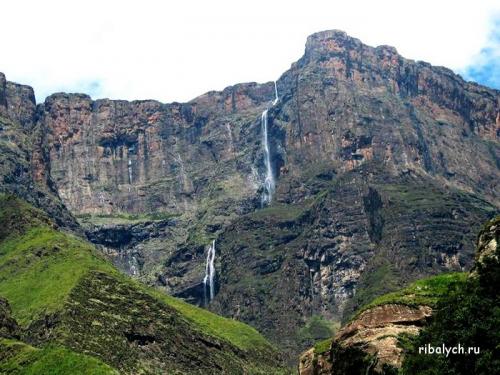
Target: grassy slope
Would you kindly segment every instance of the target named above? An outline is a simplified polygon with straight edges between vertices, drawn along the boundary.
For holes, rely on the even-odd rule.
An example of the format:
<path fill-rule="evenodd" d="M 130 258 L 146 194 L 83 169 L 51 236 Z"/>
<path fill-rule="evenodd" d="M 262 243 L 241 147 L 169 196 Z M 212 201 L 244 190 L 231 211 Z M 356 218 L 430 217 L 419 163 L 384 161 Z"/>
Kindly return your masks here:
<path fill-rule="evenodd" d="M 359 309 L 351 320 L 367 309 L 386 304 L 401 304 L 411 306 L 415 306 L 424 305 L 434 307 L 440 299 L 446 295 L 452 285 L 460 284 L 465 282 L 468 274 L 464 272 L 458 272 L 454 273 L 447 273 L 418 280 L 412 283 L 407 287 L 403 289 L 377 297 L 368 304 Z"/>
<path fill-rule="evenodd" d="M 61 308 L 70 292 L 76 285 L 81 277 L 93 268 L 109 272 L 116 273 L 114 269 L 98 256 L 92 247 L 78 238 L 68 234 L 58 232 L 52 228 L 38 226 L 30 229 L 24 234 L 5 241 L 0 244 L 0 294 L 8 300 L 13 311 L 13 315 L 20 324 L 25 325 L 35 319 L 42 313 L 52 313 Z"/>
<path fill-rule="evenodd" d="M 25 327 L 42 315 L 63 309 L 69 295 L 83 277 L 93 270 L 102 271 L 134 287 L 138 288 L 180 312 L 191 323 L 193 328 L 211 336 L 225 341 L 244 351 L 268 353 L 274 351 L 271 345 L 254 329 L 242 323 L 221 317 L 163 294 L 129 279 L 117 271 L 88 243 L 70 234 L 59 232 L 51 227 L 41 212 L 19 200 L 0 194 L 0 222 L 8 229 L 11 225 L 13 235 L 0 242 L 0 295 L 8 299 L 12 309 L 12 316 Z M 26 217 L 36 218 L 31 221 L 25 221 Z"/>
<path fill-rule="evenodd" d="M 92 374 L 95 375 L 117 375 L 118 372 L 95 358 L 85 355 L 73 352 L 62 347 L 50 346 L 39 349 L 15 340 L 5 339 L 0 339 L 0 373 L 5 374 L 28 375 L 61 375 L 65 374 L 82 375 Z"/>
<path fill-rule="evenodd" d="M 252 350 L 260 348 L 264 348 L 274 350 L 274 347 L 254 328 L 235 320 L 225 318 L 187 303 L 179 299 L 155 291 L 155 296 L 164 301 L 169 305 L 180 312 L 189 319 L 194 322 L 205 332 L 210 334 L 227 340 L 236 346 L 243 350 Z"/>

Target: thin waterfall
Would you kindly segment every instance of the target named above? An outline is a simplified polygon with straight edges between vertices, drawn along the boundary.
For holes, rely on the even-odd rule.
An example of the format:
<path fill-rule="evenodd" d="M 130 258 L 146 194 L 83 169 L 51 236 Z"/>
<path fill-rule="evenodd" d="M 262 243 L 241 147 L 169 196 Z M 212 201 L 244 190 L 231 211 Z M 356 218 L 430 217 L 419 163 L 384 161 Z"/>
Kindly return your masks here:
<path fill-rule="evenodd" d="M 138 267 L 138 263 L 137 259 L 133 254 L 129 259 L 129 267 L 131 275 L 136 276 L 140 275 L 139 274 Z"/>
<path fill-rule="evenodd" d="M 129 158 L 128 163 L 128 172 L 129 182 L 128 191 L 130 194 L 131 190 L 131 186 L 133 178 L 132 166 L 132 162 Z"/>
<path fill-rule="evenodd" d="M 133 177 L 132 166 L 132 161 L 130 160 L 128 160 L 128 170 L 129 184 L 132 184 Z"/>
<path fill-rule="evenodd" d="M 277 87 L 276 81 L 274 81 L 275 94 L 275 98 L 273 102 L 273 106 L 276 105 L 279 100 L 278 92 Z"/>
<path fill-rule="evenodd" d="M 266 170 L 265 177 L 263 185 L 263 191 L 261 197 L 261 205 L 264 206 L 270 204 L 275 190 L 275 183 L 274 174 L 272 168 L 269 142 L 268 135 L 268 112 L 269 108 L 263 111 L 261 118 L 262 144 L 264 153 L 264 162 Z M 274 82 L 275 94 L 275 98 L 272 103 L 272 106 L 276 105 L 279 100 L 278 92 L 276 82 Z"/>
<path fill-rule="evenodd" d="M 203 280 L 204 288 L 205 300 L 205 304 L 207 304 L 207 288 L 209 292 L 209 296 L 208 303 L 214 298 L 215 290 L 214 277 L 215 279 L 215 268 L 214 264 L 215 258 L 215 239 L 209 247 L 207 255 L 206 266 L 205 276 Z"/>

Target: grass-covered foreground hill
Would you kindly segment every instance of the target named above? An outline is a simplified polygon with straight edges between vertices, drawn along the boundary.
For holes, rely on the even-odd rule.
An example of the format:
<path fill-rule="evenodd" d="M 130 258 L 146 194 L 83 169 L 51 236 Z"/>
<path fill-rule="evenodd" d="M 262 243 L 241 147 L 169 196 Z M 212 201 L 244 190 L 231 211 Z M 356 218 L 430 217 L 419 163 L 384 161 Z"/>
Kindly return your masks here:
<path fill-rule="evenodd" d="M 61 232 L 45 214 L 13 196 L 0 194 L 0 374 L 202 374 L 278 374 L 283 372 L 278 353 L 257 331 L 247 325 L 215 315 L 143 286 L 121 274 L 85 241 L 71 234 Z"/>

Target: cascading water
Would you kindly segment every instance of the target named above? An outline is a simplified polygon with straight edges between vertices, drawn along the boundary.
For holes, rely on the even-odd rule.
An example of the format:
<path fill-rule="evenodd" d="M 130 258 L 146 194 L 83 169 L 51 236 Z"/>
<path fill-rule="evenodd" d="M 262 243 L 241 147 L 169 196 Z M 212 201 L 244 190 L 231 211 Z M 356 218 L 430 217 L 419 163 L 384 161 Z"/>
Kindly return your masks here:
<path fill-rule="evenodd" d="M 268 134 L 268 112 L 269 108 L 263 111 L 261 118 L 262 144 L 264 153 L 264 161 L 266 172 L 264 181 L 263 186 L 263 191 L 261 197 L 261 205 L 264 206 L 270 204 L 273 195 L 275 190 L 275 181 L 271 163 L 270 147 L 269 143 Z M 276 82 L 274 82 L 275 94 L 275 98 L 272 103 L 272 106 L 276 105 L 279 100 L 278 92 Z"/>
<path fill-rule="evenodd" d="M 128 169 L 129 185 L 128 189 L 129 193 L 131 191 L 131 187 L 130 186 L 132 183 L 133 177 L 132 166 L 132 162 L 129 158 L 128 163 Z"/>
<path fill-rule="evenodd" d="M 138 263 L 137 259 L 133 254 L 129 260 L 129 267 L 131 275 L 136 276 L 139 274 L 138 267 Z"/>
<path fill-rule="evenodd" d="M 214 264 L 215 258 L 215 240 L 213 240 L 212 245 L 209 247 L 207 255 L 206 266 L 205 276 L 203 280 L 204 288 L 205 300 L 205 304 L 207 304 L 207 288 L 209 292 L 208 299 L 208 303 L 214 298 L 215 286 L 214 282 L 215 274 L 215 268 Z"/>
<path fill-rule="evenodd" d="M 130 160 L 128 160 L 128 170 L 129 184 L 133 183 L 132 182 L 132 161 Z"/>
<path fill-rule="evenodd" d="M 274 81 L 275 94 L 275 98 L 273 102 L 273 106 L 276 105 L 279 100 L 278 92 L 277 87 L 276 81 Z"/>

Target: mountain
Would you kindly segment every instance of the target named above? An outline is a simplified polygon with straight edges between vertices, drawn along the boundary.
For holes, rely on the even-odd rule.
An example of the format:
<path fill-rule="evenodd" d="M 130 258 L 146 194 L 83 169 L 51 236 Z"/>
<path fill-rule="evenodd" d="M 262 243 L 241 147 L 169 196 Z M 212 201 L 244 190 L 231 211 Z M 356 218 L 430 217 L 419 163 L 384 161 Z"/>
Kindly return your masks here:
<path fill-rule="evenodd" d="M 275 82 L 240 84 L 200 96 L 187 103 L 164 104 L 154 101 L 93 100 L 84 94 L 54 94 L 37 106 L 32 89 L 0 79 L 0 113 L 2 120 L 1 189 L 23 197 L 58 220 L 58 224 L 74 232 L 83 232 L 118 268 L 141 281 L 220 314 L 246 322 L 259 330 L 283 351 L 291 364 L 297 354 L 318 339 L 330 337 L 334 328 L 375 297 L 405 287 L 417 279 L 452 271 L 468 271 L 473 264 L 475 234 L 481 224 L 499 212 L 500 92 L 464 80 L 450 70 L 402 58 L 392 46 L 371 47 L 335 29 L 314 34 L 307 39 L 304 55 Z M 215 298 L 209 301 L 204 281 L 209 247 L 215 239 Z"/>
<path fill-rule="evenodd" d="M 253 374 L 285 373 L 276 350 L 252 328 L 236 321 L 223 318 L 168 296 L 134 281 L 117 270 L 90 244 L 79 237 L 62 231 L 42 212 L 14 196 L 0 195 L 0 218 L 3 230 L 0 237 L 0 370 L 2 374 L 36 373 L 65 374 L 155 374 L 159 373 L 192 374 L 248 373 Z"/>

